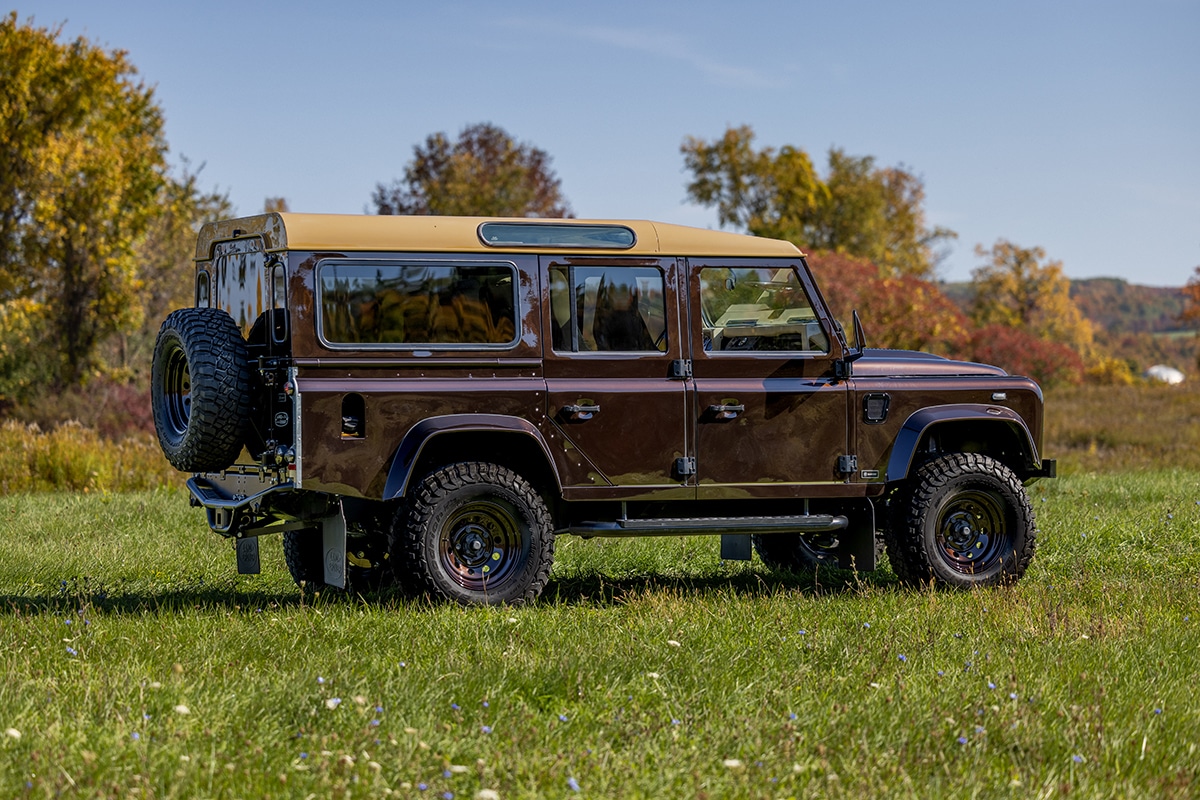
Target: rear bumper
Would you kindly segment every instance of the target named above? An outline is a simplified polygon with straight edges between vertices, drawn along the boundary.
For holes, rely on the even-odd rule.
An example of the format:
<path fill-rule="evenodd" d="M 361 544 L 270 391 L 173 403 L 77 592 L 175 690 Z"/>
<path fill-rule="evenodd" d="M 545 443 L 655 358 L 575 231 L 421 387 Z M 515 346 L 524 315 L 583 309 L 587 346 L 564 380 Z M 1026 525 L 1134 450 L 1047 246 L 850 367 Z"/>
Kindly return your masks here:
<path fill-rule="evenodd" d="M 256 516 L 262 512 L 265 498 L 274 494 L 294 491 L 294 484 L 290 481 L 272 485 L 253 494 L 248 495 L 224 485 L 205 476 L 196 475 L 187 480 L 187 487 L 192 497 L 192 504 L 205 508 L 210 528 L 215 532 L 227 537 L 236 535 L 237 525 L 240 518 L 248 514 Z"/>

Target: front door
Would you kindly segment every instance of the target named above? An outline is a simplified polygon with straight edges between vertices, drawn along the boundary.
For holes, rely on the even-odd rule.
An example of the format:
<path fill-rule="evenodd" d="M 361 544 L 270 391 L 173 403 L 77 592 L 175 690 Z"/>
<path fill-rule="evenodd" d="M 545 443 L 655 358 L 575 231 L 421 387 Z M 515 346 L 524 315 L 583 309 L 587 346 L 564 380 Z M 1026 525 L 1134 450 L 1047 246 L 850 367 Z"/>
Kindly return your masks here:
<path fill-rule="evenodd" d="M 550 289 L 543 365 L 548 392 L 546 409 L 559 437 L 559 462 L 566 465 L 566 496 L 599 498 L 642 499 L 694 496 L 694 485 L 689 471 L 687 382 L 672 373 L 683 357 L 677 281 L 680 268 L 675 259 L 631 259 L 584 257 L 542 257 L 542 281 Z"/>
<path fill-rule="evenodd" d="M 700 499 L 807 496 L 815 485 L 843 484 L 848 477 L 839 471 L 838 457 L 849 453 L 847 415 L 849 398 L 847 382 L 836 378 L 834 362 L 841 353 L 841 343 L 833 334 L 833 323 L 821 304 L 812 302 L 815 293 L 802 260 L 691 259 L 689 274 L 690 335 L 695 397 L 693 412 L 698 489 Z"/>

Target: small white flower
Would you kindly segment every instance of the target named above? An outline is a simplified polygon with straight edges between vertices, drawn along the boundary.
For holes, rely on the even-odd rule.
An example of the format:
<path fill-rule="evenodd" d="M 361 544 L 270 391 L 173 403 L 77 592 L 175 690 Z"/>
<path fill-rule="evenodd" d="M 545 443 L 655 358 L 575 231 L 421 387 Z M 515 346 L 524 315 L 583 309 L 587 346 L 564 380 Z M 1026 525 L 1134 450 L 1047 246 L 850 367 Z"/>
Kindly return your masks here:
<path fill-rule="evenodd" d="M 21 732 L 17 729 L 11 727 L 5 730 L 5 735 L 15 740 L 19 740 L 22 736 Z"/>
<path fill-rule="evenodd" d="M 500 795 L 496 790 L 490 789 L 480 789 L 475 795 L 475 800 L 500 800 Z"/>
<path fill-rule="evenodd" d="M 660 677 L 659 673 L 655 672 L 647 672 L 647 677 L 653 680 L 658 680 Z"/>
<path fill-rule="evenodd" d="M 342 702 L 341 698 L 334 697 L 326 700 L 325 703 L 326 707 L 330 710 L 336 709 Z"/>
<path fill-rule="evenodd" d="M 732 758 L 727 758 L 722 762 L 725 767 L 732 769 L 741 769 L 744 765 L 740 759 Z"/>
<path fill-rule="evenodd" d="M 190 714 L 190 710 L 188 706 L 183 704 L 179 704 L 174 707 L 174 711 L 181 715 L 186 715 Z"/>
<path fill-rule="evenodd" d="M 457 765 L 453 764 L 448 767 L 448 771 L 454 774 L 463 774 L 469 772 L 469 767 L 462 765 Z"/>
<path fill-rule="evenodd" d="M 672 639 L 667 641 L 667 645 L 674 647 L 681 647 L 681 642 Z"/>

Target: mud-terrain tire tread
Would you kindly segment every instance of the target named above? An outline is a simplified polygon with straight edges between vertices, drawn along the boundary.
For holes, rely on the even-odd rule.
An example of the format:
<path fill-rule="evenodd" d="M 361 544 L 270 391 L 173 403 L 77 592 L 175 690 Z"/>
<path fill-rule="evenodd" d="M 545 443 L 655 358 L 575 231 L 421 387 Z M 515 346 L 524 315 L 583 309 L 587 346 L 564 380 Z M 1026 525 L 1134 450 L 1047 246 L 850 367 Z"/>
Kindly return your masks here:
<path fill-rule="evenodd" d="M 187 308 L 174 311 L 164 320 L 157 337 L 153 358 L 151 388 L 153 415 L 160 445 L 169 462 L 177 469 L 188 472 L 215 472 L 225 469 L 236 460 L 242 449 L 251 408 L 251 375 L 246 344 L 232 318 L 224 310 L 213 308 Z M 167 421 L 165 370 L 170 355 L 177 350 L 182 350 L 187 364 L 191 388 L 186 430 L 179 435 Z"/>
<path fill-rule="evenodd" d="M 412 591 L 463 604 L 522 605 L 537 598 L 548 582 L 553 560 L 554 540 L 552 521 L 544 500 L 529 482 L 507 467 L 487 462 L 460 462 L 447 465 L 430 472 L 410 491 L 406 508 L 398 514 L 393 531 L 392 567 L 397 581 Z M 444 507 L 459 493 L 475 488 L 484 495 L 489 488 L 509 493 L 518 511 L 526 513 L 529 534 L 533 537 L 527 562 L 511 580 L 484 595 L 454 585 L 452 580 L 440 576 L 437 568 L 439 532 L 435 527 Z"/>
<path fill-rule="evenodd" d="M 893 571 L 903 584 L 916 585 L 930 583 L 958 588 L 967 588 L 999 585 L 1014 582 L 1024 575 L 1033 557 L 1037 535 L 1035 514 L 1024 487 L 1013 471 L 992 457 L 977 453 L 950 453 L 932 459 L 921 465 L 893 499 L 891 513 L 885 533 L 886 548 Z M 1003 556 L 1001 568 L 977 576 L 935 567 L 944 563 L 936 550 L 936 516 L 940 507 L 956 491 L 969 488 L 983 488 L 1005 497 L 1004 509 L 1011 551 Z"/>
<path fill-rule="evenodd" d="M 324 581 L 324 569 L 321 536 L 319 530 L 300 530 L 296 531 L 286 531 L 282 534 L 283 540 L 283 552 L 287 568 L 297 586 L 313 592 L 326 590 L 327 586 Z"/>

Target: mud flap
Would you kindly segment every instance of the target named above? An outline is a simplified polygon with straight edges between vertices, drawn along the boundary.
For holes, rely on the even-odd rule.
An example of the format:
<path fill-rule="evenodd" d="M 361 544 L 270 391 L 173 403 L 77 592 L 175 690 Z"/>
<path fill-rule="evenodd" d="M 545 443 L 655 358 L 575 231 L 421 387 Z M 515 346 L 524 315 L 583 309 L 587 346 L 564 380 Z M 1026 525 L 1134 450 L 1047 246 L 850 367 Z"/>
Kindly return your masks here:
<path fill-rule="evenodd" d="M 347 528 L 344 513 L 339 502 L 337 514 L 322 519 L 321 529 L 322 535 L 322 551 L 324 555 L 324 584 L 344 589 L 346 585 L 346 532 Z"/>
<path fill-rule="evenodd" d="M 732 560 L 749 561 L 752 557 L 752 540 L 750 534 L 721 534 L 720 556 L 721 560 Z"/>
<path fill-rule="evenodd" d="M 236 555 L 238 574 L 260 574 L 260 566 L 259 543 L 257 537 L 236 539 Z"/>
<path fill-rule="evenodd" d="M 874 505 L 870 500 L 864 499 L 860 502 L 853 502 L 853 506 L 845 509 L 849 524 L 844 534 L 843 543 L 838 549 L 838 566 L 843 569 L 853 569 L 859 572 L 868 572 L 876 569 L 876 542 Z"/>

